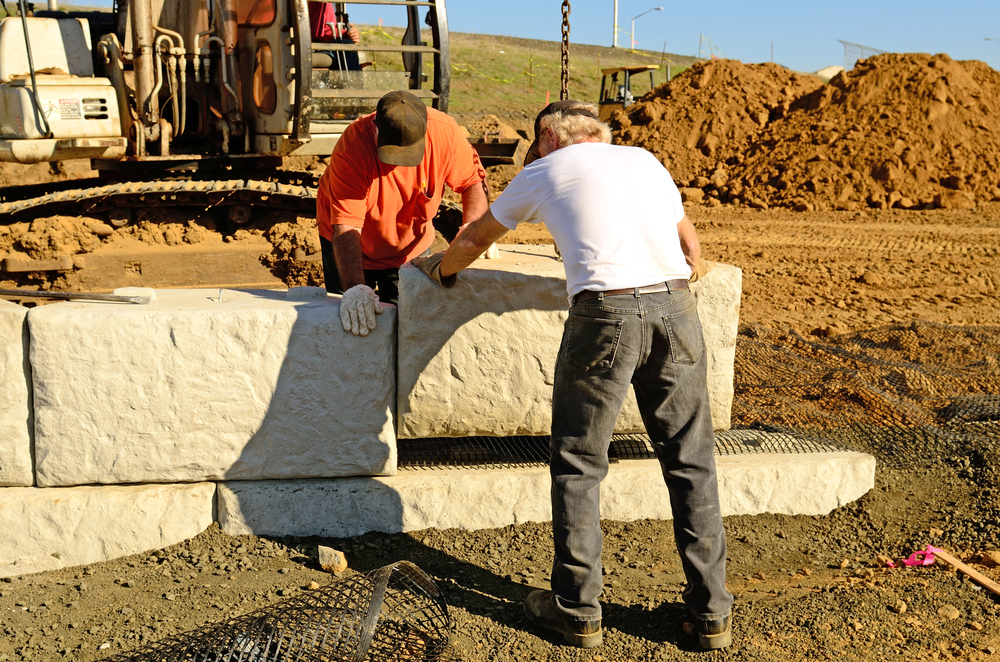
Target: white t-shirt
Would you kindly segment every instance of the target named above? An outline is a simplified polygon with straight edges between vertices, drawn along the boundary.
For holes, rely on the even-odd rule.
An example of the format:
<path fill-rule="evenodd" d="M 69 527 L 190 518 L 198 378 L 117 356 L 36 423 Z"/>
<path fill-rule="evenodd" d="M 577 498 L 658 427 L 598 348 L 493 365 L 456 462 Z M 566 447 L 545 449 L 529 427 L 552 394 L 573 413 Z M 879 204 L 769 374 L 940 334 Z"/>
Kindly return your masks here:
<path fill-rule="evenodd" d="M 569 300 L 583 290 L 604 291 L 650 285 L 674 279 L 689 279 L 691 271 L 684 258 L 676 225 L 685 217 L 680 194 L 670 175 L 656 158 L 641 148 L 594 143 L 580 143 L 561 148 L 529 164 L 512 180 L 491 207 L 494 217 L 507 228 L 514 229 L 519 222 L 544 223 L 552 234 L 564 262 Z"/>

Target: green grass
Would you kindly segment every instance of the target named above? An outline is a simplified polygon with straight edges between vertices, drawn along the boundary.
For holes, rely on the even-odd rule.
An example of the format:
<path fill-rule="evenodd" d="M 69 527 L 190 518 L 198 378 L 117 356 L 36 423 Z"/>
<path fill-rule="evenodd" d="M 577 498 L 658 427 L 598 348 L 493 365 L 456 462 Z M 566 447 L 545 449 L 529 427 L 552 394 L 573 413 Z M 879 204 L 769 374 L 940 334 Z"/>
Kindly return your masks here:
<path fill-rule="evenodd" d="M 460 114 L 523 112 L 543 107 L 548 91 L 550 101 L 558 100 L 560 95 L 561 63 L 561 44 L 556 42 L 463 33 L 451 33 L 451 92 L 449 112 Z M 663 65 L 654 74 L 655 86 L 666 82 L 666 63 L 672 63 L 671 74 L 675 75 L 695 61 L 690 57 L 646 51 L 575 44 L 571 42 L 569 53 L 569 76 L 568 89 L 569 97 L 596 102 L 600 91 L 600 68 L 641 64 Z M 403 29 L 361 26 L 362 43 L 399 43 Z M 402 70 L 402 64 L 398 55 L 381 54 L 374 58 L 377 69 Z M 649 75 L 641 75 L 633 79 L 633 93 L 636 98 L 649 91 Z M 431 58 L 425 58 L 424 69 L 429 78 L 432 74 Z M 424 34 L 425 41 L 430 42 L 429 32 Z"/>

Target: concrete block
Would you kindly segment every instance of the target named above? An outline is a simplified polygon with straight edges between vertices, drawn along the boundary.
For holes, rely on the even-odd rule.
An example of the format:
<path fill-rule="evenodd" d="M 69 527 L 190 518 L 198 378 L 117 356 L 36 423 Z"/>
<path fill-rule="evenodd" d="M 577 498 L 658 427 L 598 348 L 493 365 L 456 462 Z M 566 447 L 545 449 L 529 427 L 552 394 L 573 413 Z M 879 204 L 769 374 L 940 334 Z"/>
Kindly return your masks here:
<path fill-rule="evenodd" d="M 382 475 L 395 473 L 394 399 L 395 395 L 395 307 L 386 305 L 374 332 L 363 338 L 343 332 L 339 316 L 339 297 L 304 302 L 286 301 L 284 291 L 212 290 L 158 290 L 156 300 L 148 305 L 70 302 L 35 308 L 29 314 L 35 405 L 36 478 L 39 486 L 83 484 Z"/>
<path fill-rule="evenodd" d="M 863 496 L 874 486 L 876 461 L 873 456 L 862 453 L 844 451 L 827 453 L 771 454 L 752 454 L 717 458 L 722 512 L 726 515 L 758 514 L 763 512 L 793 515 L 820 515 L 828 513 Z"/>
<path fill-rule="evenodd" d="M 218 485 L 218 519 L 223 530 L 232 535 L 242 534 L 347 537 L 370 531 L 396 532 L 436 528 L 484 529 L 525 522 L 551 520 L 548 469 L 538 467 L 501 470 L 421 469 L 388 477 L 298 481 L 231 482 Z M 797 454 L 753 454 L 717 457 L 721 506 L 723 516 L 769 513 L 821 515 L 860 497 L 874 486 L 875 458 L 858 452 Z M 672 518 L 669 497 L 657 460 L 629 460 L 613 464 L 601 488 L 603 518 L 620 521 Z"/>
<path fill-rule="evenodd" d="M 543 468 L 487 471 L 431 469 L 382 477 L 281 481 L 237 481 L 220 483 L 218 487 L 218 520 L 223 530 L 232 535 L 244 534 L 349 537 L 371 531 L 396 532 L 432 528 L 494 528 L 527 521 L 545 521 L 550 519 L 548 470 Z"/>
<path fill-rule="evenodd" d="M 0 489 L 0 577 L 14 576 L 103 561 L 164 547 L 197 535 L 213 522 L 214 482 L 178 485 L 92 486 L 57 488 L 33 488 L 13 487 Z"/>
<path fill-rule="evenodd" d="M 442 289 L 411 266 L 400 270 L 398 377 L 399 438 L 536 435 L 549 434 L 551 415 L 551 392 L 556 358 L 568 309 L 564 271 L 551 246 L 502 246 L 499 259 L 478 262 L 461 274 L 453 289 Z M 733 370 L 741 288 L 741 270 L 721 263 L 691 288 L 697 295 L 708 357 L 709 389 L 715 430 L 730 426 L 733 391 Z M 616 426 L 616 432 L 644 432 L 634 394 L 630 391 Z"/>
<path fill-rule="evenodd" d="M 33 427 L 30 383 L 31 379 L 28 357 L 29 338 L 26 317 L 29 309 L 6 301 L 0 301 L 0 486 L 29 486 L 33 484 L 32 439 Z"/>

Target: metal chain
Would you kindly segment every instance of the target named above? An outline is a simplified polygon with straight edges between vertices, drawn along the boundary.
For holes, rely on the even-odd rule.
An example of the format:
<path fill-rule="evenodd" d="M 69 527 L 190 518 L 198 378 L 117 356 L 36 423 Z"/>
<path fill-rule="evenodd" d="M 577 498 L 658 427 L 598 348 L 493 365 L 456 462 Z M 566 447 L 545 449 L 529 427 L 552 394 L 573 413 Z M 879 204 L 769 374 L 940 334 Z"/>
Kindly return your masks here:
<path fill-rule="evenodd" d="M 569 0 L 563 0 L 562 7 L 562 35 L 561 58 L 561 85 L 560 100 L 566 100 L 569 98 L 568 91 L 569 69 L 569 33 L 570 29 L 569 20 L 569 16 L 571 9 Z"/>

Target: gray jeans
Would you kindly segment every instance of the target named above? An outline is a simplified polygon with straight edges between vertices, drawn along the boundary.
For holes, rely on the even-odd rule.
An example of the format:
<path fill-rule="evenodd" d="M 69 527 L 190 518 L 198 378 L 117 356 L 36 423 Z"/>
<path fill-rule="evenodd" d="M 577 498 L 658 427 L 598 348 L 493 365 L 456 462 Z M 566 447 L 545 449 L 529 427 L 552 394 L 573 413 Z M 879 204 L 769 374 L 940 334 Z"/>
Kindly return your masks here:
<path fill-rule="evenodd" d="M 708 621 L 728 615 L 734 599 L 725 587 L 726 543 L 720 511 L 711 418 L 706 382 L 706 358 L 695 296 L 687 290 L 651 294 L 603 296 L 573 304 L 564 331 L 555 371 L 550 459 L 551 492 L 555 556 L 551 582 L 558 606 L 568 618 L 583 621 L 601 619 L 600 595 L 602 590 L 600 507 L 600 484 L 608 471 L 608 451 L 612 433 L 630 382 L 634 387 L 642 418 L 658 458 L 669 493 L 676 541 L 687 583 L 683 598 L 694 617 Z"/>

